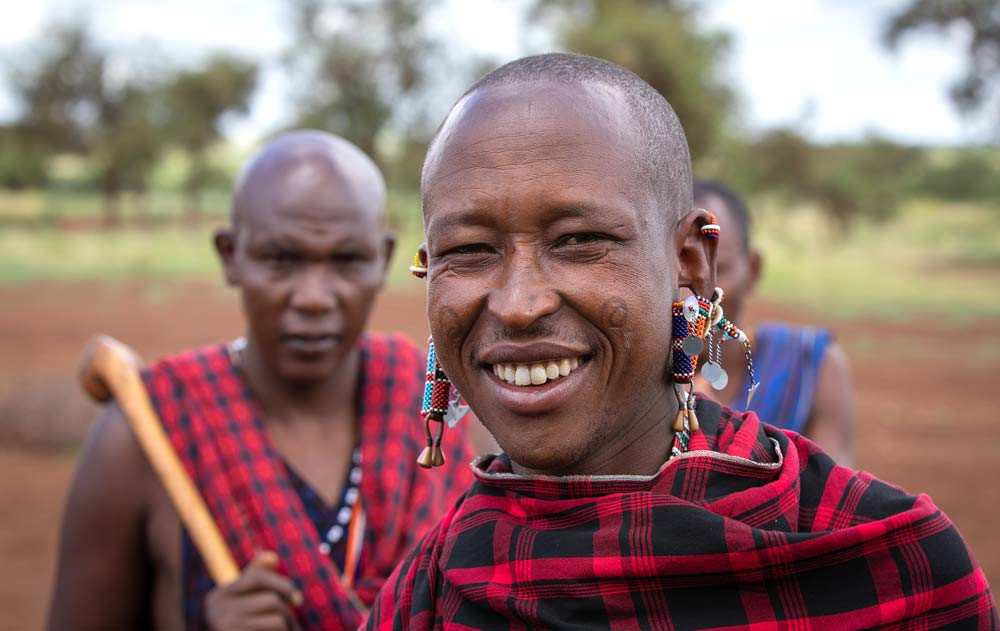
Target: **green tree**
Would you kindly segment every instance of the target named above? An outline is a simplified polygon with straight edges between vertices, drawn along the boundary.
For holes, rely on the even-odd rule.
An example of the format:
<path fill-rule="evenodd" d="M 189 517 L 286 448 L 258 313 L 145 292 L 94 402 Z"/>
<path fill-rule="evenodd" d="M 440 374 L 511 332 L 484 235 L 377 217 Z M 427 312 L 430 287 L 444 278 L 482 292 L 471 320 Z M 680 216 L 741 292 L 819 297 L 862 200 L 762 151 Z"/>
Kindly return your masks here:
<path fill-rule="evenodd" d="M 553 25 L 558 43 L 566 49 L 607 59 L 632 70 L 666 97 L 683 123 L 693 157 L 696 161 L 713 148 L 724 130 L 734 107 L 734 93 L 718 74 L 720 64 L 730 45 L 727 34 L 707 31 L 698 22 L 697 4 L 678 0 L 537 0 L 531 17 Z"/>
<path fill-rule="evenodd" d="M 110 71 L 111 59 L 107 51 L 97 44 L 82 23 L 68 23 L 51 26 L 37 45 L 28 48 L 34 52 L 11 72 L 13 90 L 22 114 L 17 126 L 28 154 L 48 154 L 65 151 L 81 153 L 90 157 L 95 170 L 104 202 L 104 222 L 113 225 L 120 220 L 119 201 L 121 192 L 127 187 L 144 191 L 146 178 L 160 155 L 156 123 L 148 106 L 156 84 L 147 70 L 120 63 L 113 75 Z"/>
<path fill-rule="evenodd" d="M 919 149 L 899 145 L 880 136 L 872 135 L 861 142 L 836 144 L 827 146 L 813 144 L 794 129 L 782 128 L 771 130 L 750 141 L 746 150 L 742 152 L 744 167 L 755 191 L 777 193 L 790 198 L 812 201 L 818 205 L 841 235 L 846 235 L 858 217 L 881 220 L 891 216 L 898 208 L 899 202 L 912 187 L 923 167 L 923 154 Z"/>
<path fill-rule="evenodd" d="M 200 68 L 177 71 L 167 82 L 163 90 L 163 103 L 166 113 L 166 132 L 172 142 L 184 150 L 189 162 L 185 185 L 187 197 L 187 219 L 197 221 L 201 214 L 201 193 L 211 177 L 214 168 L 209 157 L 209 149 L 222 138 L 222 121 L 229 113 L 247 113 L 257 83 L 258 71 L 256 64 L 227 55 L 221 54 L 211 58 Z"/>
<path fill-rule="evenodd" d="M 24 129 L 16 125 L 0 126 L 0 188 L 14 189 L 39 188 L 47 183 L 46 163 L 48 157 L 46 149 L 38 143 L 27 138 Z"/>
<path fill-rule="evenodd" d="M 970 34 L 967 51 L 968 65 L 965 74 L 957 79 L 951 88 L 951 96 L 960 111 L 967 113 L 991 109 L 986 115 L 995 118 L 996 128 L 1000 133 L 1000 3 L 995 0 L 912 0 L 888 19 L 884 35 L 886 44 L 893 49 L 904 39 L 920 31 L 934 31 L 943 32 L 957 25 L 963 26 Z"/>
<path fill-rule="evenodd" d="M 320 129 L 338 134 L 352 141 L 384 167 L 388 159 L 377 151 L 379 137 L 391 130 L 405 142 L 412 142 L 410 128 L 419 125 L 419 121 L 407 120 L 404 114 L 428 85 L 429 75 L 426 64 L 438 47 L 424 28 L 424 15 L 437 0 L 295 0 L 291 3 L 295 43 L 286 56 L 292 75 L 301 78 L 295 89 L 295 100 L 298 104 L 294 126 Z"/>

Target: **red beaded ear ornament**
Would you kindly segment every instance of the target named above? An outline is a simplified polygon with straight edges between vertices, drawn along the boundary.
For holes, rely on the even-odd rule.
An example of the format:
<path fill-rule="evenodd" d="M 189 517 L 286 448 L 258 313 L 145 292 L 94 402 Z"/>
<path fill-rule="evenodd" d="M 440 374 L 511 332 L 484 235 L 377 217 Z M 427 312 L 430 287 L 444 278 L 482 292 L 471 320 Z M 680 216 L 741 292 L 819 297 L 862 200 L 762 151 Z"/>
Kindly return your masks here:
<path fill-rule="evenodd" d="M 709 222 L 701 227 L 702 234 L 707 238 L 714 240 L 719 238 L 721 229 L 714 214 L 709 213 Z"/>

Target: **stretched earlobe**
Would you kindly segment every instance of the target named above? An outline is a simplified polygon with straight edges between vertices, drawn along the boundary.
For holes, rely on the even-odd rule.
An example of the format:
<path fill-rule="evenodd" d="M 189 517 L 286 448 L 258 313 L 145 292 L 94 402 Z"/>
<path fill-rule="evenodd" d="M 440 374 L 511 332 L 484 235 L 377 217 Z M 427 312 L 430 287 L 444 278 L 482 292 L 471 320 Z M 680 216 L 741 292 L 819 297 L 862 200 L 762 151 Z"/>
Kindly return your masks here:
<path fill-rule="evenodd" d="M 718 241 L 721 229 L 712 214 L 702 208 L 696 208 L 680 218 L 675 230 L 675 239 L 678 255 L 678 286 L 687 288 L 696 295 L 711 295 L 716 283 L 716 266 Z"/>

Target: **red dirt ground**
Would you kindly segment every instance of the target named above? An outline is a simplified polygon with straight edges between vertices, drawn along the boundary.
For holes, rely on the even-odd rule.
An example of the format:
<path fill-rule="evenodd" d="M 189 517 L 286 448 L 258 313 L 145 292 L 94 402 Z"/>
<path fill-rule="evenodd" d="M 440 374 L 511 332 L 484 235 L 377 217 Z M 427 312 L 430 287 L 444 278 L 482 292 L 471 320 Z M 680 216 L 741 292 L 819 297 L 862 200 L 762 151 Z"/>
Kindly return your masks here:
<path fill-rule="evenodd" d="M 105 332 L 120 338 L 147 358 L 235 336 L 241 329 L 236 297 L 212 284 L 145 288 L 135 286 L 90 288 L 55 285 L 0 290 L 0 416 L 0 502 L 5 517 L 0 523 L 0 554 L 5 570 L 0 578 L 0 629 L 41 629 L 49 596 L 62 501 L 73 470 L 74 448 L 95 409 L 78 393 L 73 374 L 83 346 L 92 333 Z M 1000 323 L 941 324 L 928 319 L 892 324 L 812 318 L 834 329 L 852 359 L 860 420 L 856 437 L 857 465 L 914 492 L 928 492 L 957 523 L 989 577 L 1000 585 L 1000 540 L 995 533 L 1000 516 L 1000 425 L 992 415 L 1000 398 Z M 426 339 L 423 297 L 416 287 L 414 293 L 396 292 L 384 296 L 373 317 L 374 329 L 403 331 L 415 339 Z M 809 313 L 788 313 L 774 305 L 757 305 L 750 320 L 779 317 L 802 322 L 810 321 Z"/>

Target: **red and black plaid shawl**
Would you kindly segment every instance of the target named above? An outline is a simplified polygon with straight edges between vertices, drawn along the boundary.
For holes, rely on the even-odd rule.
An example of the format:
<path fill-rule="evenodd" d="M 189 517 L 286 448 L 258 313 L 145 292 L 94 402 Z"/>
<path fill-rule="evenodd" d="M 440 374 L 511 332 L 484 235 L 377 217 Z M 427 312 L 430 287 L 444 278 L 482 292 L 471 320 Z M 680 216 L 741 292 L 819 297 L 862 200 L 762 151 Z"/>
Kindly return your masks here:
<path fill-rule="evenodd" d="M 286 468 L 268 436 L 260 408 L 223 346 L 214 346 L 169 358 L 152 365 L 143 375 L 146 387 L 176 450 L 207 503 L 239 565 L 246 565 L 257 550 L 276 550 L 281 560 L 281 570 L 294 580 L 302 590 L 306 600 L 297 613 L 304 630 L 354 629 L 362 622 L 364 613 L 354 602 L 370 604 L 394 566 L 469 485 L 473 479 L 467 463 L 472 458 L 462 432 L 450 433 L 447 445 L 452 448 L 443 475 L 422 471 L 414 462 L 424 442 L 419 414 L 425 371 L 423 354 L 404 337 L 367 335 L 359 343 L 361 349 L 359 434 L 362 453 L 361 497 L 368 515 L 360 574 L 355 581 L 355 598 L 341 585 L 334 564 L 318 548 L 321 540 L 289 478 Z M 190 603 L 188 627 L 202 627 L 202 593 Z"/>
<path fill-rule="evenodd" d="M 997 629 L 997 611 L 985 578 L 951 521 L 925 496 L 914 497 L 867 474 L 839 467 L 807 439 L 761 424 L 753 413 L 739 414 L 702 401 L 697 411 L 704 432 L 693 435 L 689 452 L 669 460 L 656 476 L 528 477 L 512 474 L 506 457 L 485 457 L 477 461 L 477 483 L 395 572 L 373 605 L 367 629 L 479 629 L 750 630 L 781 629 Z"/>

